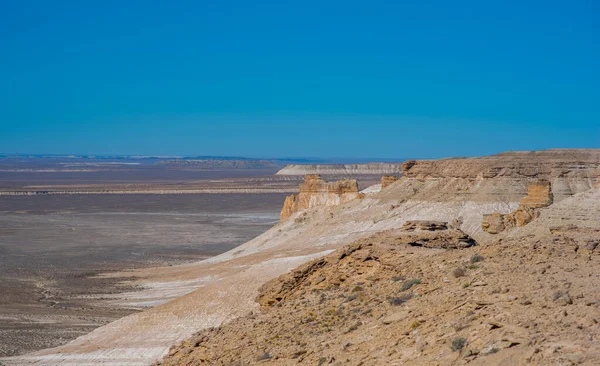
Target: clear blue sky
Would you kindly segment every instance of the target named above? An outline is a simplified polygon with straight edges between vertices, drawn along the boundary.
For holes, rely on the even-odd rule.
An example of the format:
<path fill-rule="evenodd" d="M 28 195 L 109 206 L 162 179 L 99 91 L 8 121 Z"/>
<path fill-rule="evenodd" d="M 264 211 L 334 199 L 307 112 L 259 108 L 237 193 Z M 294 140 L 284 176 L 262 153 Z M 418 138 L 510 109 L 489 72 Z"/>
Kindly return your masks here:
<path fill-rule="evenodd" d="M 8 153 L 204 155 L 362 157 L 433 157 L 479 155 L 507 150 L 561 147 L 600 147 L 600 1 L 552 1 L 308 1 L 34 1 L 0 1 L 0 152 Z"/>

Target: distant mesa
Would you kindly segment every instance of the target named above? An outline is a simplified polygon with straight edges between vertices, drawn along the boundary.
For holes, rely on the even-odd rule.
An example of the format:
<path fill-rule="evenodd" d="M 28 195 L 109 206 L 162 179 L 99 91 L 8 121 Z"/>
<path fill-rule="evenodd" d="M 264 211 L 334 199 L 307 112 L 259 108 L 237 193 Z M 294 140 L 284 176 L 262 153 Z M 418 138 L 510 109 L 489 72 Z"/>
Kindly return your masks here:
<path fill-rule="evenodd" d="M 306 175 L 310 174 L 329 175 L 345 175 L 349 176 L 362 175 L 390 175 L 401 174 L 402 170 L 402 163 L 368 163 L 366 164 L 314 164 L 288 165 L 277 173 L 277 175 Z"/>
<path fill-rule="evenodd" d="M 300 185 L 300 192 L 287 197 L 280 215 L 281 220 L 285 220 L 296 212 L 305 209 L 321 206 L 335 206 L 358 198 L 360 195 L 356 179 L 348 179 L 335 182 L 327 182 L 321 178 L 321 175 L 305 175 L 305 182 Z"/>

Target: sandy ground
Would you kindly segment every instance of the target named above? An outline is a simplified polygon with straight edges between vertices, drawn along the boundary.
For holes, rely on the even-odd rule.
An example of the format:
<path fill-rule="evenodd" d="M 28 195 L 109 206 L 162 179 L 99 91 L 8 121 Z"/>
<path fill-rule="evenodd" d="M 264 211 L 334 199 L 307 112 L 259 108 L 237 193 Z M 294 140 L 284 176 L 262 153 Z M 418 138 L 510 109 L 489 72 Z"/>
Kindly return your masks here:
<path fill-rule="evenodd" d="M 277 222 L 283 194 L 213 194 L 205 195 L 88 195 L 0 197 L 0 356 L 10 356 L 63 344 L 94 329 L 99 326 L 158 303 L 147 294 L 136 295 L 141 289 L 125 277 L 105 277 L 98 274 L 139 268 L 172 265 L 201 260 L 224 252 L 259 235 Z M 163 301 L 198 288 L 196 283 L 189 283 L 163 297 Z M 154 290 L 161 290 L 161 284 L 154 284 Z"/>

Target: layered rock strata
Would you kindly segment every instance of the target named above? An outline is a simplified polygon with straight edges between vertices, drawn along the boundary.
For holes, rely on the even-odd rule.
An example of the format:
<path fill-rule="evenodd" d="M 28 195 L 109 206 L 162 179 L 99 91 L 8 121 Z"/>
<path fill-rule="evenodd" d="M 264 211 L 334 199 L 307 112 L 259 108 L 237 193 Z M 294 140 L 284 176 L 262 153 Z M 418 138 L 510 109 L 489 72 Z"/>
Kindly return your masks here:
<path fill-rule="evenodd" d="M 300 192 L 287 197 L 280 215 L 281 220 L 285 220 L 296 212 L 302 210 L 322 206 L 333 206 L 345 203 L 360 197 L 357 181 L 353 179 L 348 179 L 335 182 L 327 182 L 322 179 L 320 175 L 306 175 L 304 183 L 300 184 Z"/>
<path fill-rule="evenodd" d="M 466 179 L 470 180 L 499 179 L 509 179 L 513 181 L 524 181 L 531 183 L 545 179 L 551 183 L 555 200 L 558 201 L 589 189 L 600 182 L 600 149 L 552 149 L 539 151 L 508 152 L 495 155 L 475 158 L 458 158 L 435 160 L 413 160 L 405 161 L 402 165 L 402 173 L 404 177 L 420 179 Z"/>
<path fill-rule="evenodd" d="M 528 185 L 528 193 L 526 197 L 522 199 L 518 208 L 514 211 L 508 214 L 495 213 L 483 215 L 482 229 L 491 234 L 497 234 L 509 228 L 520 227 L 524 226 L 531 222 L 539 214 L 536 209 L 549 206 L 553 203 L 553 196 L 550 183 L 546 181 L 542 181 Z"/>

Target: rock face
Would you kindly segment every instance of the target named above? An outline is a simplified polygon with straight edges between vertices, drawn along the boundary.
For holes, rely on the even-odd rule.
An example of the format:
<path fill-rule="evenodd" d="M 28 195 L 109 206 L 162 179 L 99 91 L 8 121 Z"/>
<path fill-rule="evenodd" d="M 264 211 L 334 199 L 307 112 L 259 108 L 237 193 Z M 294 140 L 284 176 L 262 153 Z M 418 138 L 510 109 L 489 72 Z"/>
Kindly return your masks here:
<path fill-rule="evenodd" d="M 482 229 L 491 234 L 497 234 L 509 228 L 520 227 L 524 226 L 532 221 L 539 214 L 536 209 L 549 206 L 553 203 L 553 196 L 550 183 L 546 181 L 542 181 L 528 185 L 528 193 L 526 197 L 521 200 L 519 208 L 508 214 L 493 213 L 484 215 L 482 223 Z"/>
<path fill-rule="evenodd" d="M 519 203 L 523 206 L 532 208 L 536 208 L 547 207 L 553 203 L 553 195 L 551 191 L 551 186 L 550 182 L 546 181 L 530 184 L 528 187 L 528 195 Z"/>
<path fill-rule="evenodd" d="M 348 179 L 335 182 L 325 182 L 320 175 L 306 175 L 304 183 L 300 184 L 300 192 L 287 197 L 280 215 L 280 220 L 285 220 L 297 211 L 320 206 L 335 206 L 355 199 L 360 196 L 357 181 L 353 179 Z"/>
<path fill-rule="evenodd" d="M 515 152 L 509 152 L 490 156 L 474 158 L 458 158 L 435 160 L 413 160 L 405 161 L 402 165 L 402 173 L 405 177 L 421 179 L 436 178 L 452 178 L 475 179 L 479 180 L 492 178 L 499 179 L 525 180 L 531 183 L 543 180 L 549 181 L 552 185 L 554 199 L 558 201 L 591 188 L 600 181 L 600 149 L 553 149 L 551 150 Z M 539 186 L 542 195 L 544 188 Z"/>
<path fill-rule="evenodd" d="M 398 180 L 399 178 L 395 176 L 388 175 L 381 177 L 381 189 L 385 189 L 388 186 L 392 184 Z"/>

